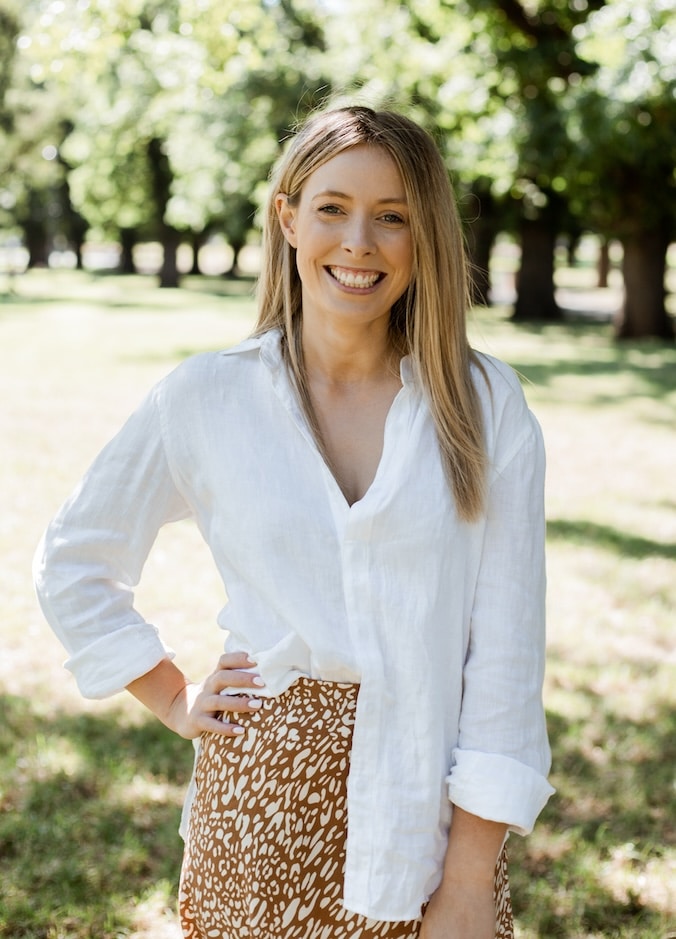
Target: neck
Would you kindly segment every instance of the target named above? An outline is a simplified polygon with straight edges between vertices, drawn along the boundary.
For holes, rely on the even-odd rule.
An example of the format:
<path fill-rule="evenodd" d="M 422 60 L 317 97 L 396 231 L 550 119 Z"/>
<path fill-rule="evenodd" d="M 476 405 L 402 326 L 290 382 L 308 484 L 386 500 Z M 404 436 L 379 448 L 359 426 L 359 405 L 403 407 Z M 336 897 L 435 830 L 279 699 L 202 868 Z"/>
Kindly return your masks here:
<path fill-rule="evenodd" d="M 316 330 L 307 329 L 304 323 L 302 333 L 303 355 L 309 380 L 338 384 L 377 380 L 393 372 L 397 373 L 400 355 L 392 342 L 389 332 L 379 328 L 367 329 L 346 333 L 334 330 L 317 335 Z"/>

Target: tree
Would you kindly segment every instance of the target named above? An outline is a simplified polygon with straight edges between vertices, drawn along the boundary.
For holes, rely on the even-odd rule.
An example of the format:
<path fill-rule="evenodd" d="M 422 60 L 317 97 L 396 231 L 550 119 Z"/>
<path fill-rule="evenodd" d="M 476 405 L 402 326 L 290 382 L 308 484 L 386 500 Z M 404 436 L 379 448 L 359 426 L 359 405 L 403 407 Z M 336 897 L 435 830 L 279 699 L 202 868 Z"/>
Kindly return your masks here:
<path fill-rule="evenodd" d="M 676 26 L 671 3 L 657 1 L 639 4 L 625 0 L 614 0 L 578 31 L 580 51 L 601 64 L 597 73 L 588 80 L 569 119 L 575 154 L 576 197 L 580 204 L 579 210 L 605 235 L 619 238 L 622 243 L 625 298 L 615 329 L 617 338 L 674 337 L 674 328 L 665 306 L 666 250 L 676 234 L 676 53 Z"/>
<path fill-rule="evenodd" d="M 46 266 L 53 247 L 67 232 L 72 235 L 76 230 L 76 216 L 71 205 L 64 167 L 58 157 L 58 145 L 66 133 L 60 121 L 55 97 L 40 87 L 25 85 L 19 68 L 19 79 L 8 95 L 10 126 L 2 151 L 4 184 L 2 198 L 14 225 L 22 231 L 29 257 L 28 266 Z"/>
<path fill-rule="evenodd" d="M 517 163 L 510 191 L 521 248 L 521 264 L 517 281 L 517 297 L 513 315 L 518 320 L 540 319 L 555 320 L 562 317 L 555 298 L 554 275 L 554 254 L 557 237 L 569 224 L 568 200 L 570 143 L 566 118 L 572 92 L 595 65 L 578 56 L 574 32 L 594 8 L 601 7 L 606 0 L 588 0 L 573 4 L 560 0 L 527 4 L 518 0 L 467 0 L 468 7 L 474 12 L 475 42 L 485 44 L 487 36 L 502 82 L 492 88 L 492 96 L 503 99 L 503 106 L 514 114 L 513 129 Z"/>
<path fill-rule="evenodd" d="M 90 224 L 121 239 L 123 247 L 122 270 L 132 269 L 131 250 L 139 235 L 159 240 L 164 251 L 159 284 L 165 288 L 178 285 L 177 253 L 182 232 L 190 229 L 190 219 L 170 210 L 174 173 L 169 154 L 170 136 L 180 113 L 196 95 L 196 86 L 200 71 L 201 49 L 177 29 L 175 4 L 93 4 L 71 9 L 66 44 L 78 52 L 80 68 L 87 77 L 88 93 L 74 118 L 72 130 L 60 149 L 64 159 L 70 166 L 69 181 L 74 202 Z M 99 35 L 99 43 L 90 49 L 83 40 L 94 31 Z"/>
<path fill-rule="evenodd" d="M 73 167 L 69 177 L 74 202 L 91 224 L 108 231 L 123 232 L 128 245 L 133 232 L 160 239 L 165 250 L 160 282 L 165 287 L 177 284 L 176 249 L 181 238 L 205 237 L 207 232 L 221 226 L 240 248 L 253 224 L 256 191 L 279 152 L 279 133 L 288 126 L 304 95 L 309 106 L 316 103 L 316 90 L 326 83 L 313 64 L 313 51 L 323 51 L 323 34 L 310 5 L 266 0 L 155 2 L 151 0 L 116 0 L 111 4 L 95 1 L 86 5 L 70 5 L 68 32 L 59 42 L 80 51 L 80 67 L 87 77 L 88 94 L 78 109 L 73 129 L 62 148 L 64 159 Z M 94 31 L 100 39 L 91 49 L 82 39 Z"/>
<path fill-rule="evenodd" d="M 12 82 L 12 72 L 16 49 L 16 39 L 20 30 L 18 6 L 13 0 L 1 0 L 0 5 L 0 126 L 3 130 L 7 130 L 8 122 L 4 109 L 5 96 Z"/>
<path fill-rule="evenodd" d="M 15 89 L 25 78 L 17 52 L 17 40 L 21 31 L 21 16 L 18 6 L 11 0 L 0 0 L 0 220 L 5 228 L 17 224 L 24 229 L 33 261 L 46 259 L 47 245 L 48 191 L 55 179 L 42 156 L 42 133 L 46 123 L 44 110 L 37 106 L 31 124 L 26 119 L 27 110 L 22 110 Z M 28 176 L 36 180 L 35 190 L 24 185 Z M 39 191 L 41 181 L 45 186 L 45 191 Z"/>
<path fill-rule="evenodd" d="M 0 176 L 4 185 L 0 197 L 10 224 L 22 230 L 29 257 L 29 266 L 46 264 L 53 247 L 73 247 L 77 257 L 86 229 L 86 223 L 73 208 L 67 178 L 68 168 L 60 156 L 60 145 L 69 131 L 71 113 L 77 106 L 77 94 L 52 80 L 63 64 L 61 57 L 47 55 L 32 27 L 39 21 L 45 26 L 58 21 L 58 9 L 39 0 L 29 0 L 22 7 L 16 22 L 16 32 L 12 46 L 15 53 L 10 83 L 6 90 L 4 115 L 7 134 L 0 151 Z"/>

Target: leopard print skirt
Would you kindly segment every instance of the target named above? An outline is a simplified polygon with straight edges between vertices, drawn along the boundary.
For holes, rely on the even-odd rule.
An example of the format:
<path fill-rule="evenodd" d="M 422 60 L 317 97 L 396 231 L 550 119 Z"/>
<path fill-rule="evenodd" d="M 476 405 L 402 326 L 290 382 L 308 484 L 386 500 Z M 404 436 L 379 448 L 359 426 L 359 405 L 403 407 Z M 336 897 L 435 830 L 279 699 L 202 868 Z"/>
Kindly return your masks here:
<path fill-rule="evenodd" d="M 374 920 L 344 909 L 341 902 L 345 852 L 347 772 L 358 685 L 299 679 L 281 696 L 264 700 L 261 710 L 233 718 L 246 727 L 244 735 L 234 738 L 205 734 L 196 768 L 196 795 L 192 806 L 179 893 L 179 909 L 185 939 L 414 939 L 419 936 L 421 920 L 390 922 Z M 496 939 L 514 939 L 506 857 L 504 849 L 496 867 L 495 894 L 497 918 Z"/>

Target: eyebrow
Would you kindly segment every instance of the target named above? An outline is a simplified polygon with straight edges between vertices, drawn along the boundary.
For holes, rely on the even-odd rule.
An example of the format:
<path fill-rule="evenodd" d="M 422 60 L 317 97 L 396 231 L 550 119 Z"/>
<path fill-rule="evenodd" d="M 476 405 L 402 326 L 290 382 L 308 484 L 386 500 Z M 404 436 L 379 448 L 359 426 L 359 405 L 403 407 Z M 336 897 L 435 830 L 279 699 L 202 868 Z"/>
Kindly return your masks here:
<path fill-rule="evenodd" d="M 327 197 L 340 198 L 348 200 L 352 198 L 350 195 L 336 190 L 324 190 L 317 193 L 312 197 L 313 201 L 318 198 L 325 198 Z M 407 199 L 400 197 L 388 197 L 378 200 L 378 204 L 394 204 L 407 205 Z"/>

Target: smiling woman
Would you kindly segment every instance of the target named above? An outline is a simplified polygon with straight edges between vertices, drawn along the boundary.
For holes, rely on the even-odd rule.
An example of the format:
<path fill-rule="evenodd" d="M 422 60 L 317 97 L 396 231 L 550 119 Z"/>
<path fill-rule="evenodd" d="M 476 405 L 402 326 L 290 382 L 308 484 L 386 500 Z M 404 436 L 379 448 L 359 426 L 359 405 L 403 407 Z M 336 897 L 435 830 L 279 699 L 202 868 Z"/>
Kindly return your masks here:
<path fill-rule="evenodd" d="M 45 614 L 71 654 L 68 663 L 84 694 L 98 698 L 126 687 L 176 733 L 198 741 L 195 772 L 184 815 L 185 850 L 180 891 L 181 923 L 186 937 L 250 935 L 289 939 L 329 935 L 334 939 L 507 939 L 513 935 L 504 841 L 509 830 L 526 834 L 549 796 L 549 751 L 541 701 L 544 651 L 543 458 L 541 435 L 514 375 L 503 363 L 471 352 L 465 330 L 467 283 L 460 227 L 445 166 L 431 138 L 404 116 L 355 107 L 318 114 L 294 138 L 271 182 L 255 335 L 225 352 L 192 356 L 156 386 L 95 463 L 50 527 L 36 561 L 36 582 Z M 187 679 L 151 625 L 134 608 L 132 592 L 160 526 L 193 515 L 211 551 L 229 600 L 217 619 L 229 637 L 214 670 L 197 684 Z"/>

